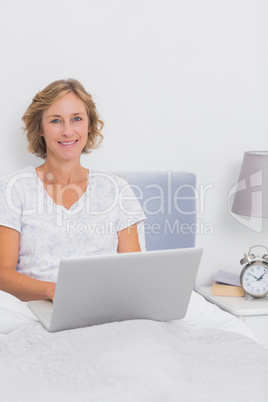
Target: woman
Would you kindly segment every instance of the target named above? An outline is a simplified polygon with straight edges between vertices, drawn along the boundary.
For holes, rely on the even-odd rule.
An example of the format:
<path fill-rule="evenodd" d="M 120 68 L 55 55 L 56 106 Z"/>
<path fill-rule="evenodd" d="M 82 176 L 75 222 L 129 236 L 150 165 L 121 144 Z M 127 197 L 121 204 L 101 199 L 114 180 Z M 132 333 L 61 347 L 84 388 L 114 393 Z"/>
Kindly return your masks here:
<path fill-rule="evenodd" d="M 92 98 L 78 81 L 69 79 L 53 82 L 35 96 L 23 117 L 29 145 L 29 151 L 44 159 L 44 163 L 36 169 L 30 166 L 12 175 L 2 177 L 0 185 L 0 290 L 6 291 L 25 301 L 37 299 L 54 299 L 59 262 L 63 258 L 107 253 L 140 251 L 137 225 L 146 218 L 132 191 L 123 178 L 116 176 L 92 172 L 82 166 L 80 160 L 82 153 L 88 153 L 102 141 L 101 131 L 103 124 L 98 115 Z"/>

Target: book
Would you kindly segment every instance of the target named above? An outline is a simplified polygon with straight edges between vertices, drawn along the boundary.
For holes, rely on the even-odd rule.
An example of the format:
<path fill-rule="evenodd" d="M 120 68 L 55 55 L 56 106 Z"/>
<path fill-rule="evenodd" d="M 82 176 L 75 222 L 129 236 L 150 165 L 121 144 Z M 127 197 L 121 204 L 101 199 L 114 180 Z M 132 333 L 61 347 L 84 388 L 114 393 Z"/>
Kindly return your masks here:
<path fill-rule="evenodd" d="M 214 282 L 212 286 L 212 294 L 215 296 L 226 296 L 243 297 L 245 294 L 244 290 L 241 286 L 229 285 L 224 284 L 216 282 Z"/>
<path fill-rule="evenodd" d="M 240 280 L 240 276 L 226 271 L 220 270 L 219 270 L 214 279 L 214 282 L 212 286 L 212 294 L 216 296 L 228 296 L 243 297 L 245 294 L 244 290 L 241 286 Z"/>

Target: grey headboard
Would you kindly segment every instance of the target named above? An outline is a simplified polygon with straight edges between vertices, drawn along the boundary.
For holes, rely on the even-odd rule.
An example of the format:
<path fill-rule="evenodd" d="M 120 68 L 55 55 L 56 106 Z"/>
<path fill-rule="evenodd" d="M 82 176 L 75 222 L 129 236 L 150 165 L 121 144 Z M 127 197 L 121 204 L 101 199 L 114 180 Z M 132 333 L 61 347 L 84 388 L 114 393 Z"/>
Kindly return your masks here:
<path fill-rule="evenodd" d="M 166 172 L 120 172 L 120 175 L 124 177 L 132 187 L 134 192 L 143 208 L 147 218 L 144 224 L 146 244 L 146 250 L 182 248 L 194 247 L 195 243 L 196 219 L 196 177 L 193 173 L 168 171 Z"/>

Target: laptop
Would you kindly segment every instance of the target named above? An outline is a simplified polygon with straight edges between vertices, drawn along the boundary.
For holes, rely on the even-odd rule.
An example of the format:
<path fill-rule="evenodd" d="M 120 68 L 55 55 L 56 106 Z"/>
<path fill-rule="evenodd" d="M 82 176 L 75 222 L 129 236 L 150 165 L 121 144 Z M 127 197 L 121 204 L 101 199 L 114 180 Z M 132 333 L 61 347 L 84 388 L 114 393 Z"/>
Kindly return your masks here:
<path fill-rule="evenodd" d="M 185 316 L 198 269 L 203 249 L 195 248 L 178 249 L 123 253 L 64 259 L 60 263 L 54 301 L 40 300 L 27 302 L 28 306 L 48 331 L 52 332 L 132 319 L 146 319 L 160 321 L 168 321 L 182 318 Z"/>

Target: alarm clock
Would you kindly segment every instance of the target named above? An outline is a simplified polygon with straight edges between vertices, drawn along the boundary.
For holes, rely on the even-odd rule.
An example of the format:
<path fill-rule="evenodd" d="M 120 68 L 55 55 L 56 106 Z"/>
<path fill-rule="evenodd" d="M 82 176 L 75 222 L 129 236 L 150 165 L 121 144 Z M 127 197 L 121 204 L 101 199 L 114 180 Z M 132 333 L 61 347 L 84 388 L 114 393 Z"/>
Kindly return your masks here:
<path fill-rule="evenodd" d="M 264 246 L 257 245 L 251 247 L 247 255 L 245 253 L 243 258 L 241 259 L 240 264 L 242 265 L 246 264 L 241 273 L 240 277 L 241 285 L 245 292 L 245 294 L 255 298 L 260 298 L 268 296 L 268 249 Z M 261 257 L 256 256 L 253 254 L 251 254 L 251 250 L 256 247 L 261 247 L 266 249 L 266 253 Z"/>

